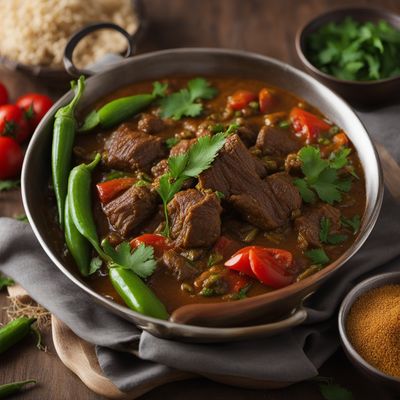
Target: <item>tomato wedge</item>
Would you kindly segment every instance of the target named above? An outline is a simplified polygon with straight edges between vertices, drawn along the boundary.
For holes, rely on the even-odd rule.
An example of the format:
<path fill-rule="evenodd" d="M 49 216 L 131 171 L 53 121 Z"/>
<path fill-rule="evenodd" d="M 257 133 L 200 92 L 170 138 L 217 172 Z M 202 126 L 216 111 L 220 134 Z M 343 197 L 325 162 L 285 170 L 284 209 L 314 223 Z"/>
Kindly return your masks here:
<path fill-rule="evenodd" d="M 122 191 L 127 189 L 133 185 L 138 179 L 128 177 L 126 178 L 119 178 L 99 183 L 96 186 L 100 200 L 104 205 L 116 197 Z"/>
<path fill-rule="evenodd" d="M 144 234 L 142 235 L 137 237 L 130 242 L 130 245 L 133 249 L 137 247 L 141 244 L 144 244 L 153 247 L 156 255 L 158 257 L 160 257 L 164 251 L 169 249 L 170 247 L 165 237 L 161 235 L 155 234 Z"/>
<path fill-rule="evenodd" d="M 289 285 L 293 282 L 293 275 L 288 273 L 288 269 L 293 263 L 293 255 L 288 251 L 280 249 L 264 248 L 257 248 L 249 250 L 249 257 L 251 268 L 258 280 L 264 284 L 276 289 Z"/>
<path fill-rule="evenodd" d="M 228 102 L 228 107 L 229 107 L 234 110 L 241 110 L 247 106 L 251 101 L 257 100 L 257 94 L 253 92 L 245 90 L 239 90 L 229 97 Z"/>
<path fill-rule="evenodd" d="M 306 139 L 307 143 L 312 143 L 317 140 L 320 133 L 328 131 L 331 127 L 330 125 L 316 115 L 295 106 L 290 113 L 290 119 L 293 125 L 294 130 Z"/>
<path fill-rule="evenodd" d="M 264 113 L 268 111 L 271 107 L 273 102 L 273 97 L 271 93 L 268 89 L 264 88 L 260 90 L 259 95 L 259 108 L 262 113 Z"/>
<path fill-rule="evenodd" d="M 293 274 L 289 273 L 289 269 L 293 263 L 293 257 L 290 252 L 282 249 L 268 248 L 257 246 L 250 246 L 243 248 L 233 255 L 225 264 L 225 266 L 232 270 L 235 270 L 258 280 L 264 284 L 276 288 L 280 288 L 288 285 L 293 282 Z"/>

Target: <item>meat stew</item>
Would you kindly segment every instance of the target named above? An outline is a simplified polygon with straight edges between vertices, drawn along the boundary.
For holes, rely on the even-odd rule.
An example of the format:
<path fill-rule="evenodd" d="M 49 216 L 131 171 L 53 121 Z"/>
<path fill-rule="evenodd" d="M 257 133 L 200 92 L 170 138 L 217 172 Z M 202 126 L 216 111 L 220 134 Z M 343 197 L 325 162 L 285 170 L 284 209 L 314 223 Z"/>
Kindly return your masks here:
<path fill-rule="evenodd" d="M 129 242 L 134 255 L 137 249 L 151 248 L 155 268 L 143 279 L 170 313 L 184 304 L 206 302 L 234 301 L 268 292 L 306 278 L 338 258 L 354 242 L 365 206 L 365 182 L 362 168 L 355 149 L 344 132 L 314 108 L 292 94 L 256 80 L 212 77 L 206 79 L 180 77 L 162 79 L 166 93 L 139 112 L 110 129 L 100 126 L 76 136 L 73 151 L 73 164 L 89 163 L 96 152 L 101 154 L 102 162 L 92 173 L 92 207 L 98 235 L 114 249 Z M 109 278 L 107 260 L 97 262 L 98 269 L 83 279 L 98 292 L 121 303 L 128 303 Z M 95 105 L 97 110 L 114 99 L 152 92 L 153 82 L 140 82 L 119 90 Z M 203 97 L 190 99 L 196 88 L 193 82 L 203 80 Z M 178 174 L 180 168 L 189 171 L 191 157 L 194 167 L 205 164 L 199 173 Z M 67 249 L 64 256 L 72 265 L 74 261 Z M 170 196 L 162 196 L 166 185 Z M 93 259 L 98 256 L 93 249 Z"/>

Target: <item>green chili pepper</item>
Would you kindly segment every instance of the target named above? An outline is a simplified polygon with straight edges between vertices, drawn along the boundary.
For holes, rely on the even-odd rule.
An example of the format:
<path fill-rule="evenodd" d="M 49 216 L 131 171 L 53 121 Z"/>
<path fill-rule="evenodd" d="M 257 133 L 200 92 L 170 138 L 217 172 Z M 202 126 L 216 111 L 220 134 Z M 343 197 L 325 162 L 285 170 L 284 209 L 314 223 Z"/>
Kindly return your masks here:
<path fill-rule="evenodd" d="M 32 331 L 31 325 L 37 320 L 34 318 L 21 317 L 10 322 L 6 325 L 0 329 L 0 354 L 1 354 L 28 335 Z"/>
<path fill-rule="evenodd" d="M 98 110 L 93 110 L 86 118 L 82 126 L 79 130 L 79 132 L 85 132 L 90 130 L 99 125 L 104 128 L 109 128 L 131 117 L 149 105 L 159 97 L 164 97 L 168 86 L 166 83 L 154 82 L 153 85 L 153 92 L 150 94 L 141 94 L 124 97 L 114 100 L 106 104 Z"/>
<path fill-rule="evenodd" d="M 165 307 L 147 285 L 132 271 L 119 267 L 113 267 L 109 269 L 109 276 L 112 284 L 115 289 L 128 306 L 133 310 L 148 316 L 161 319 L 168 319 L 169 315 Z"/>
<path fill-rule="evenodd" d="M 85 86 L 85 82 L 84 77 L 80 77 L 77 84 L 74 82 L 70 83 L 73 89 L 77 86 L 74 97 L 69 104 L 61 108 L 56 112 L 53 130 L 52 153 L 52 176 L 54 189 L 56 197 L 59 217 L 59 224 L 64 228 L 64 214 L 65 200 L 67 192 L 68 178 L 68 174 L 70 169 L 71 157 L 77 123 L 74 116 L 75 109 L 83 93 Z"/>
<path fill-rule="evenodd" d="M 36 380 L 30 379 L 31 380 L 20 381 L 6 384 L 0 385 L 0 399 L 5 398 L 6 398 L 11 395 L 17 393 L 26 385 L 32 383 L 32 384 L 36 384 Z"/>
<path fill-rule="evenodd" d="M 69 209 L 68 194 L 67 196 L 65 207 L 65 238 L 67 246 L 79 269 L 80 273 L 84 276 L 88 276 L 90 269 L 90 245 L 87 239 L 79 232 L 74 223 L 71 216 Z"/>
<path fill-rule="evenodd" d="M 83 236 L 88 240 L 98 253 L 98 254 L 108 261 L 109 257 L 104 253 L 99 244 L 99 240 L 92 212 L 91 195 L 91 172 L 101 160 L 100 154 L 96 154 L 95 159 L 89 164 L 81 164 L 72 169 L 69 177 L 68 186 L 68 202 L 69 212 L 74 225 L 79 232 Z"/>

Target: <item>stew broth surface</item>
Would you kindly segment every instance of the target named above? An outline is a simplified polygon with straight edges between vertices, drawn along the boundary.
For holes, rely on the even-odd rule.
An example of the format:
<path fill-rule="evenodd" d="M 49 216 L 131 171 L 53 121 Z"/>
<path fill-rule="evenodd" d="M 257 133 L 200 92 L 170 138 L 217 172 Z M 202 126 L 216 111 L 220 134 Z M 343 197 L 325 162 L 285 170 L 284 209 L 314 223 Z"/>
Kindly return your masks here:
<path fill-rule="evenodd" d="M 238 78 L 216 77 L 206 77 L 210 84 L 218 90 L 217 96 L 210 100 L 203 101 L 204 109 L 202 116 L 195 118 L 183 118 L 177 121 L 170 120 L 160 132 L 154 135 L 167 139 L 183 133 L 195 138 L 194 132 L 191 135 L 187 127 L 191 125 L 197 126 L 206 120 L 212 125 L 219 123 L 227 125 L 233 121 L 242 126 L 250 126 L 256 133 L 265 125 L 266 115 L 282 112 L 282 120 L 288 120 L 289 110 L 299 106 L 323 118 L 317 110 L 292 94 L 281 89 L 268 86 L 262 81 Z M 222 198 L 223 209 L 222 216 L 222 236 L 233 241 L 236 249 L 251 245 L 289 250 L 293 255 L 296 272 L 293 281 L 313 264 L 305 254 L 305 249 L 299 246 L 298 232 L 294 227 L 293 217 L 285 226 L 269 231 L 260 229 L 254 234 L 256 227 L 242 220 L 240 213 L 225 205 Z M 146 281 L 170 312 L 183 305 L 191 303 L 202 303 L 234 300 L 231 289 L 222 295 L 202 296 L 194 285 L 195 278 L 188 281 L 179 281 L 160 259 L 155 273 Z M 363 171 L 354 147 L 349 141 L 348 146 L 353 150 L 349 157 L 358 178 L 352 179 L 351 190 L 343 195 L 343 200 L 332 205 L 340 211 L 343 217 L 350 218 L 356 215 L 363 216 L 365 205 L 365 183 Z M 77 135 L 74 150 L 74 165 L 91 160 L 95 152 L 106 153 L 105 146 L 111 135 L 118 127 L 110 130 L 98 129 L 88 133 Z M 272 93 L 273 101 L 266 113 L 262 113 L 247 106 L 244 111 L 232 113 L 227 117 L 227 99 L 237 91 L 242 90 L 258 93 L 262 88 L 267 88 Z M 96 186 L 112 170 L 103 162 L 93 175 L 93 188 L 92 197 L 94 214 L 100 238 L 110 237 L 115 239 L 115 230 L 108 221 L 98 197 Z M 113 288 L 107 276 L 107 269 L 104 267 L 94 275 L 86 279 L 87 283 L 97 292 L 122 304 L 122 300 Z M 111 100 L 124 96 L 152 92 L 152 81 L 132 84 L 116 91 L 95 104 L 96 110 Z M 331 262 L 335 260 L 353 244 L 356 236 L 343 229 L 348 238 L 338 245 L 322 245 Z M 246 295 L 252 297 L 274 289 L 254 279 L 231 271 L 230 275 L 242 277 L 251 286 Z M 116 241 L 130 240 L 144 233 L 153 233 L 162 219 L 162 214 L 161 218 L 154 218 L 154 223 L 146 221 L 125 238 L 120 238 Z M 203 251 L 203 256 L 197 261 L 187 261 L 198 269 L 199 275 L 210 268 L 208 262 L 213 246 Z M 169 84 L 169 88 L 175 91 L 186 86 L 190 78 L 182 77 L 162 79 Z M 284 170 L 283 166 L 286 155 L 270 157 L 272 161 L 281 165 L 274 171 L 269 171 L 268 175 Z M 142 116 L 141 112 L 129 120 L 133 129 L 138 129 L 138 122 Z M 240 233 L 240 229 L 253 233 L 255 238 L 246 242 Z M 319 203 L 310 205 L 302 201 L 301 214 L 316 207 Z M 144 110 L 144 114 L 155 114 L 159 106 L 153 105 Z M 73 260 L 65 250 L 63 256 L 68 264 L 73 265 Z M 293 127 L 285 127 L 286 131 L 296 137 Z M 217 269 L 222 268 L 226 258 L 217 262 Z M 306 146 L 302 138 L 295 138 L 302 146 Z M 193 291 L 182 288 L 186 283 Z M 323 151 L 325 145 L 316 143 Z M 250 145 L 250 150 L 254 150 L 254 145 Z M 326 144 L 327 149 L 332 144 Z M 55 214 L 54 202 L 52 208 Z"/>

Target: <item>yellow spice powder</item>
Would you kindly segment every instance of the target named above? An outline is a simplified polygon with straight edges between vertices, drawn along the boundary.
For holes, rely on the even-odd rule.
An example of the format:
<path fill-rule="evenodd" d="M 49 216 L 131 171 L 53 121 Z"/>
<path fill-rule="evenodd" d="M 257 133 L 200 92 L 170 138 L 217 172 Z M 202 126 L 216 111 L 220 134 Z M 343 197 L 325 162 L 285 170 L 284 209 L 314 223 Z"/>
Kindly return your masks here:
<path fill-rule="evenodd" d="M 360 296 L 354 303 L 347 317 L 346 326 L 348 337 L 355 350 L 361 355 L 363 359 L 376 368 L 389 375 L 400 378 L 400 285 L 389 285 L 373 289 Z"/>

